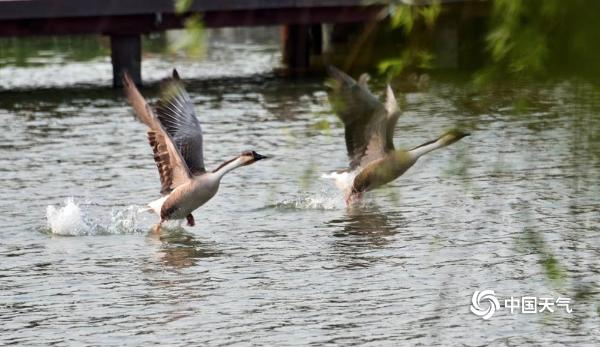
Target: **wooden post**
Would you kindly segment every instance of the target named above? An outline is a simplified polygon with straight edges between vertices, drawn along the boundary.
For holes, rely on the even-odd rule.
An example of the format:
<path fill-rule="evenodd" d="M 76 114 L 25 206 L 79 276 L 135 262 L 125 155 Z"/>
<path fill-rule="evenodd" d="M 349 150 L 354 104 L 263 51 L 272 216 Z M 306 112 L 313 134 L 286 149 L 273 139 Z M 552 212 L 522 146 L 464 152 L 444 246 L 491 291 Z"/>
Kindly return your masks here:
<path fill-rule="evenodd" d="M 122 87 L 123 72 L 126 70 L 137 85 L 142 85 L 141 72 L 141 40 L 140 35 L 125 35 L 113 34 L 110 36 L 111 46 L 111 57 L 113 69 L 113 87 L 118 88 Z"/>
<path fill-rule="evenodd" d="M 305 72 L 308 68 L 310 63 L 310 45 L 309 32 L 310 26 L 302 24 L 295 24 L 283 27 L 283 58 L 288 68 L 293 74 Z"/>
<path fill-rule="evenodd" d="M 435 63 L 436 67 L 443 69 L 454 69 L 458 68 L 459 59 L 458 58 L 459 48 L 458 25 L 458 18 L 443 18 L 437 22 L 433 38 L 434 44 Z"/>
<path fill-rule="evenodd" d="M 311 25 L 310 30 L 310 38 L 311 52 L 315 55 L 321 55 L 323 52 L 323 35 L 322 24 L 314 24 L 316 25 Z"/>

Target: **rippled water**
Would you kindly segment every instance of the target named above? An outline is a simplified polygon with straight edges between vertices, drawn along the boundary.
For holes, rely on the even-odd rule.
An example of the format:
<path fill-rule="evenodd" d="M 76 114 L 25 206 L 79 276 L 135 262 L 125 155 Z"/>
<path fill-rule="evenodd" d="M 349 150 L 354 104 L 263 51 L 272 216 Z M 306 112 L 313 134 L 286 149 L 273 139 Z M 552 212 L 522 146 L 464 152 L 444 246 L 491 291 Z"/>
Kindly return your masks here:
<path fill-rule="evenodd" d="M 184 78 L 191 78 L 188 88 L 204 126 L 207 164 L 210 168 L 248 148 L 275 157 L 227 175 L 217 196 L 195 213 L 196 227 L 171 225 L 159 235 L 151 229 L 157 217 L 138 210 L 158 196 L 159 181 L 143 126 L 134 120 L 121 92 L 109 90 L 110 67 L 105 57 L 83 62 L 62 61 L 53 67 L 18 67 L 10 65 L 0 68 L 0 164 L 0 221 L 3 227 L 0 249 L 0 344 L 172 345 L 211 344 L 324 345 L 513 345 L 546 344 L 596 345 L 600 343 L 599 296 L 600 120 L 594 88 L 573 83 L 521 87 L 472 95 L 458 79 L 433 78 L 430 90 L 418 93 L 405 86 L 407 109 L 398 123 L 396 142 L 401 148 L 419 145 L 455 125 L 471 130 L 472 136 L 421 159 L 404 177 L 371 194 L 363 206 L 347 209 L 332 183 L 320 178 L 321 174 L 345 166 L 343 130 L 330 109 L 322 79 L 290 81 L 274 77 L 269 71 L 280 61 L 276 45 L 248 41 L 212 45 L 206 60 L 195 63 L 152 56 L 145 59 L 144 74 L 150 82 L 164 77 L 175 64 Z M 542 296 L 571 298 L 572 313 L 511 314 L 503 308 L 486 322 L 468 311 L 474 290 L 494 289 L 498 297 Z M 524 109 L 513 106 L 520 97 L 530 101 Z M 158 89 L 153 85 L 142 91 L 152 99 Z"/>

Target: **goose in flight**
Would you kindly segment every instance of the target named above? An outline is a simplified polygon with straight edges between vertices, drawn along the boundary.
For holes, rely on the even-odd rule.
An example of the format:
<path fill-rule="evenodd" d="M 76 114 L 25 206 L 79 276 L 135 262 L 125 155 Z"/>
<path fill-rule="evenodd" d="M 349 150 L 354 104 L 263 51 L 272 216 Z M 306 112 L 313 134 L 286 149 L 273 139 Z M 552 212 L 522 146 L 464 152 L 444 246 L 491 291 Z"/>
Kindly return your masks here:
<path fill-rule="evenodd" d="M 266 158 L 254 151 L 246 151 L 222 164 L 212 171 L 206 171 L 204 163 L 202 130 L 190 98 L 176 70 L 172 70 L 174 75 L 163 84 L 159 101 L 154 109 L 150 107 L 138 90 L 128 74 L 124 74 L 124 90 L 127 98 L 134 110 L 135 116 L 148 127 L 147 133 L 149 142 L 154 154 L 154 159 L 159 172 L 162 197 L 147 204 L 160 218 L 159 227 L 166 220 L 182 219 L 186 218 L 188 225 L 193 226 L 195 222 L 192 212 L 212 198 L 217 192 L 222 177 L 228 172 L 241 166 L 249 165 Z"/>
<path fill-rule="evenodd" d="M 337 186 L 344 191 L 346 203 L 359 199 L 364 192 L 375 189 L 396 179 L 409 169 L 421 156 L 432 151 L 449 145 L 470 134 L 456 130 L 451 130 L 443 134 L 438 138 L 408 150 L 396 150 L 393 143 L 394 129 L 401 112 L 391 87 L 387 86 L 385 104 L 381 103 L 369 90 L 367 84 L 368 78 L 366 74 L 362 75 L 358 82 L 343 72 L 329 65 L 328 72 L 332 79 L 330 98 L 334 110 L 345 126 L 345 139 L 349 160 L 349 169 L 332 173 L 325 176 L 334 179 Z"/>

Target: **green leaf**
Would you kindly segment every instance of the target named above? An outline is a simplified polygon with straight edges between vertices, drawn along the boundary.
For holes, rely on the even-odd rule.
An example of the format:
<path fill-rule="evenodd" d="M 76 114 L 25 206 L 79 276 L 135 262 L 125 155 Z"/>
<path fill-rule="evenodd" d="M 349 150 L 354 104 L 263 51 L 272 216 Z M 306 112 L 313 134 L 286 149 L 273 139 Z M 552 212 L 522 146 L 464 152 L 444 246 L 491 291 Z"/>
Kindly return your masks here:
<path fill-rule="evenodd" d="M 175 13 L 180 14 L 187 12 L 190 8 L 193 2 L 193 0 L 175 0 Z"/>

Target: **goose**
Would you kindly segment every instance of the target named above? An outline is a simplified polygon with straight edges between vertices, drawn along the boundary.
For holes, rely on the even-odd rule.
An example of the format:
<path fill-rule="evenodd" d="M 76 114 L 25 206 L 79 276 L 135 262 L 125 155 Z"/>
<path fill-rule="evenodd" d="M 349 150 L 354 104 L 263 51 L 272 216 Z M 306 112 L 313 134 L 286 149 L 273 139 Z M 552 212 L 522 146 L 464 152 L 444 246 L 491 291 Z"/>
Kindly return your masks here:
<path fill-rule="evenodd" d="M 393 143 L 394 129 L 401 112 L 394 94 L 389 84 L 387 85 L 385 104 L 381 102 L 372 94 L 367 85 L 368 75 L 364 74 L 356 81 L 346 74 L 333 66 L 328 66 L 328 72 L 332 80 L 330 98 L 334 111 L 344 124 L 346 146 L 349 159 L 349 167 L 344 170 L 331 173 L 323 176 L 335 179 L 335 185 L 344 192 L 346 205 L 361 199 L 363 193 L 380 187 L 394 180 L 404 174 L 422 156 L 432 151 L 452 144 L 470 134 L 454 129 L 446 132 L 436 139 L 424 143 L 409 150 L 396 150 Z"/>
<path fill-rule="evenodd" d="M 167 220 L 187 219 L 188 226 L 194 226 L 195 222 L 192 212 L 210 200 L 217 193 L 222 176 L 235 169 L 252 164 L 267 157 L 252 151 L 245 151 L 233 158 L 224 162 L 212 171 L 207 171 L 204 164 L 202 128 L 196 116 L 194 107 L 177 71 L 173 70 L 173 76 L 162 84 L 160 97 L 155 108 L 151 108 L 141 94 L 128 74 L 124 74 L 124 92 L 134 111 L 135 116 L 148 127 L 147 135 L 159 173 L 162 197 L 149 203 L 149 209 L 160 217 L 159 227 Z"/>

